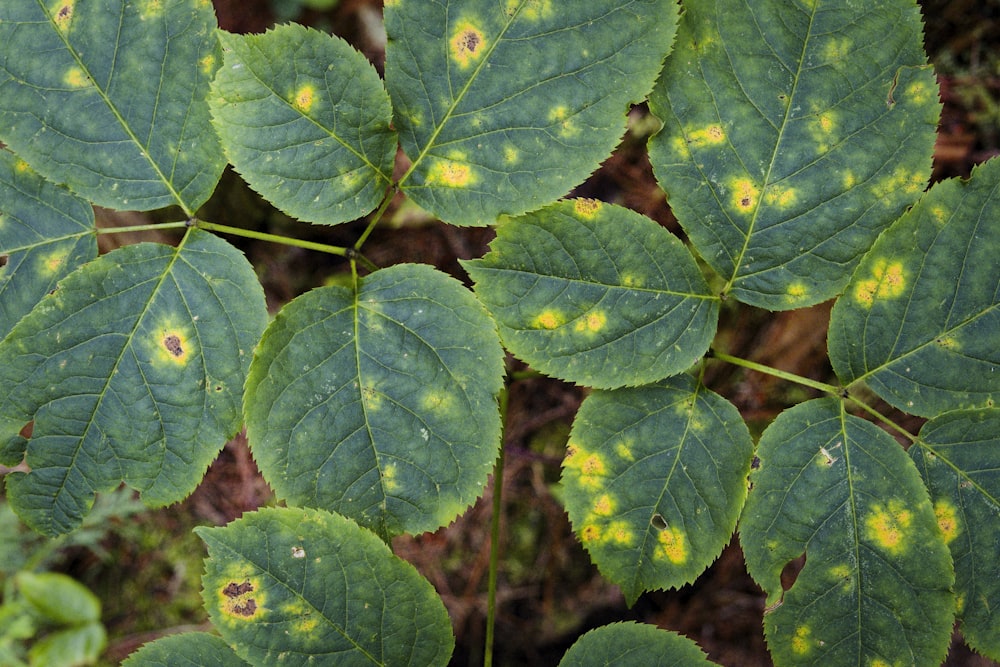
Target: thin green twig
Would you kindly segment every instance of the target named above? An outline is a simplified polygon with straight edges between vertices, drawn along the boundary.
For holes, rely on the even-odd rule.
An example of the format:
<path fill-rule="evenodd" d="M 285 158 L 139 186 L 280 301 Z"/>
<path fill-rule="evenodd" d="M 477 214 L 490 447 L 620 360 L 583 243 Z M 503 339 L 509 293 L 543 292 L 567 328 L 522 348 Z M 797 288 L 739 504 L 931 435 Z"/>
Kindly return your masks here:
<path fill-rule="evenodd" d="M 710 357 L 765 374 L 831 394 L 841 396 L 843 392 L 842 388 L 768 366 L 726 354 L 721 352 L 714 351 Z"/>
<path fill-rule="evenodd" d="M 499 547 L 502 506 L 502 497 L 504 466 L 505 460 L 503 443 L 502 440 L 493 475 L 493 489 L 490 555 L 488 577 L 488 590 L 487 613 L 484 648 L 484 667 L 492 667 L 496 608 L 496 593 L 500 551 Z M 499 400 L 502 424 L 506 422 L 509 390 L 506 386 L 502 389 Z"/>

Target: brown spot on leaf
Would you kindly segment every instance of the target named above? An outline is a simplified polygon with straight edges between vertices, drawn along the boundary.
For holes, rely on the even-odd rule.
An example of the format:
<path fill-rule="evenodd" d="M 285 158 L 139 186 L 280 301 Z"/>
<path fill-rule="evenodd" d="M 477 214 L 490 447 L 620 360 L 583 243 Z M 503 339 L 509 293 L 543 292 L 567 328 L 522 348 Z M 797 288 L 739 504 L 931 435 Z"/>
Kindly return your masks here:
<path fill-rule="evenodd" d="M 460 35 L 459 40 L 460 48 L 467 50 L 470 54 L 474 54 L 478 47 L 481 41 L 480 35 L 475 30 L 467 30 Z"/>
<path fill-rule="evenodd" d="M 175 357 L 180 357 L 185 353 L 181 344 L 181 339 L 176 335 L 171 334 L 165 337 L 163 340 L 164 347 Z"/>
<path fill-rule="evenodd" d="M 243 604 L 233 604 L 232 611 L 238 615 L 248 617 L 253 616 L 256 611 L 257 607 L 255 600 L 251 598 L 246 600 Z"/>
<path fill-rule="evenodd" d="M 253 591 L 253 585 L 248 581 L 246 581 L 241 583 L 231 582 L 223 589 L 223 594 L 231 598 L 239 597 L 240 596 Z"/>

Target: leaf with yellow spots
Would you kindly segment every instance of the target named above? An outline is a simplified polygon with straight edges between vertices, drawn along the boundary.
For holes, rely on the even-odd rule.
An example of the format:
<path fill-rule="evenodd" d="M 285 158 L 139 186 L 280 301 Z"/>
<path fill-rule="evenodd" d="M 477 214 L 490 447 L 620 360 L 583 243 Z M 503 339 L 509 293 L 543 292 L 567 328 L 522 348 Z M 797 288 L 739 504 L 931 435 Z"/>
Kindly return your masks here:
<path fill-rule="evenodd" d="M 602 667 L 610 665 L 662 666 L 707 667 L 717 664 L 710 661 L 694 641 L 684 636 L 650 625 L 631 622 L 609 624 L 587 632 L 572 645 L 559 663 L 559 667 Z"/>
<path fill-rule="evenodd" d="M 252 364 L 246 388 L 245 407 L 248 440 L 260 470 L 279 498 L 295 504 L 332 509 L 387 537 L 436 529 L 455 519 L 481 492 L 499 450 L 500 420 L 497 399 L 503 376 L 503 350 L 489 316 L 470 291 L 454 279 L 426 265 L 403 264 L 380 270 L 360 280 L 357 287 L 328 286 L 306 293 L 283 307 L 266 332 Z"/>
<path fill-rule="evenodd" d="M 591 0 L 575 3 L 569 12 L 554 0 L 443 0 L 439 2 L 410 1 L 386 3 L 384 14 L 387 37 L 385 83 L 393 104 L 393 122 L 411 166 L 398 181 L 402 190 L 417 204 L 450 224 L 483 226 L 493 224 L 503 215 L 519 215 L 555 201 L 587 178 L 610 154 L 625 133 L 628 109 L 646 98 L 671 47 L 679 12 L 676 0 Z"/>
<path fill-rule="evenodd" d="M 569 200 L 499 224 L 490 252 L 481 259 L 463 262 L 475 284 L 475 292 L 493 314 L 507 349 L 537 370 L 562 379 L 594 387 L 607 388 L 645 384 L 687 370 L 708 348 L 716 329 L 720 301 L 710 291 L 691 254 L 676 237 L 650 219 L 621 207 L 587 200 Z"/>
<path fill-rule="evenodd" d="M 215 15 L 211 5 L 198 0 L 92 1 L 58 0 L 51 2 L 0 2 L 0 139 L 43 176 L 104 207 L 129 210 L 150 210 L 177 205 L 190 216 L 212 195 L 226 162 L 211 124 L 206 96 L 219 58 Z"/>
<path fill-rule="evenodd" d="M 858 262 L 878 236 L 917 199 L 929 179 L 939 106 L 935 79 L 923 49 L 922 23 L 917 5 L 911 0 L 880 1 L 878 13 L 865 3 L 740 2 L 736 0 L 706 0 L 685 4 L 675 48 L 649 100 L 650 111 L 663 122 L 663 129 L 648 142 L 655 177 L 669 194 L 670 207 L 700 255 L 726 281 L 725 292 L 744 302 L 778 311 L 820 303 L 840 293 Z"/>
<path fill-rule="evenodd" d="M 309 223 L 333 224 L 354 220 L 372 211 L 383 198 L 390 182 L 397 145 L 396 133 L 390 127 L 392 115 L 389 98 L 375 69 L 364 56 L 340 38 L 295 24 L 285 24 L 262 34 L 241 35 L 219 32 L 225 60 L 213 83 L 210 101 L 214 125 L 229 159 L 248 184 L 285 213 Z"/>
<path fill-rule="evenodd" d="M 5 465 L 24 461 L 31 472 L 7 475 L 7 499 L 26 524 L 47 535 L 64 534 L 79 525 L 93 503 L 95 493 L 113 490 L 123 483 L 140 492 L 147 506 L 162 506 L 181 500 L 192 491 L 222 446 L 240 429 L 242 389 L 253 350 L 268 320 L 262 288 L 244 255 L 220 238 L 192 228 L 178 247 L 150 243 L 125 246 L 82 266 L 61 281 L 57 289 L 17 323 L 0 345 L 0 440 Z M 18 435 L 29 421 L 34 423 L 29 440 Z"/>
<path fill-rule="evenodd" d="M 58 281 L 81 265 L 97 257 L 97 247 L 93 208 L 85 201 L 76 197 L 64 189 L 48 182 L 7 151 L 0 149 L 0 256 L 6 256 L 6 263 L 0 267 L 0 339 L 49 292 L 55 289 Z"/>
<path fill-rule="evenodd" d="M 830 356 L 835 372 L 845 385 L 862 382 L 894 406 L 908 413 L 930 417 L 949 410 L 993 406 L 1000 400 L 1000 276 L 997 260 L 1000 255 L 1000 225 L 990 223 L 1000 218 L 1000 158 L 977 167 L 968 181 L 954 179 L 938 183 L 903 217 L 886 232 L 863 259 L 845 293 L 833 307 L 828 340 Z"/>
<path fill-rule="evenodd" d="M 569 452 L 563 464 L 562 480 L 565 505 L 575 531 L 602 574 L 619 586 L 630 605 L 643 591 L 679 587 L 694 580 L 715 558 L 730 540 L 747 492 L 746 481 L 754 445 L 736 407 L 683 374 L 654 384 L 636 388 L 596 391 L 584 400 L 571 430 Z"/>
<path fill-rule="evenodd" d="M 220 636 L 203 632 L 185 632 L 167 636 L 145 644 L 140 649 L 133 653 L 122 663 L 122 667 L 203 667 L 208 664 L 217 667 L 250 667 L 250 664 L 242 660 L 230 646 Z"/>
<path fill-rule="evenodd" d="M 252 664 L 349 664 L 445 666 L 449 661 L 455 643 L 446 609 L 430 583 L 411 565 L 398 557 L 377 536 L 343 516 L 320 510 L 293 508 L 267 508 L 246 515 L 222 528 L 195 528 L 209 549 L 202 583 L 204 604 L 216 629 L 241 658 Z M 232 600 L 239 600 L 243 613 L 232 613 Z"/>
<path fill-rule="evenodd" d="M 939 528 L 954 560 L 956 574 L 955 589 L 957 596 L 966 602 L 959 609 L 960 628 L 966 643 L 978 652 L 995 660 L 1000 660 L 1000 560 L 997 556 L 997 545 L 1000 540 L 1000 408 L 954 411 L 928 421 L 920 430 L 918 442 L 908 450 L 929 490 Z"/>
<path fill-rule="evenodd" d="M 954 618 L 953 566 L 926 488 L 908 455 L 886 432 L 870 422 L 847 414 L 839 399 L 825 398 L 809 401 L 782 412 L 762 434 L 756 453 L 760 465 L 750 472 L 751 489 L 740 520 L 739 533 L 748 571 L 768 595 L 763 627 L 775 665 L 828 664 L 869 664 L 887 658 L 907 664 L 939 665 L 949 646 Z M 783 571 L 804 555 L 804 564 L 791 584 L 783 583 Z"/>

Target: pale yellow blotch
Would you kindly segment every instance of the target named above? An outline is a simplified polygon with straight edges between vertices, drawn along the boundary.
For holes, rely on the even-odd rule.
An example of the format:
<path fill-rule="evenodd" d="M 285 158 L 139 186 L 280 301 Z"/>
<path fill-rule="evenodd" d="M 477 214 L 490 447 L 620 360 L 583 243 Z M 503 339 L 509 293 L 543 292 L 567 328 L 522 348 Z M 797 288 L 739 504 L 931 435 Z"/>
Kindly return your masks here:
<path fill-rule="evenodd" d="M 504 160 L 509 164 L 516 164 L 520 159 L 520 155 L 519 151 L 516 147 L 508 145 L 503 148 Z"/>
<path fill-rule="evenodd" d="M 931 100 L 931 89 L 922 81 L 914 81 L 906 89 L 905 93 L 915 104 L 924 104 Z"/>
<path fill-rule="evenodd" d="M 791 640 L 791 647 L 794 653 L 800 655 L 804 655 L 809 653 L 812 647 L 812 642 L 810 639 L 812 629 L 808 626 L 799 626 L 796 630 L 794 635 Z"/>
<path fill-rule="evenodd" d="M 463 69 L 467 68 L 480 58 L 485 48 L 485 37 L 481 30 L 469 21 L 459 21 L 456 26 L 449 44 L 449 48 L 452 59 Z"/>
<path fill-rule="evenodd" d="M 82 69 L 76 66 L 71 66 L 65 73 L 63 77 L 63 82 L 67 85 L 73 88 L 81 88 L 86 87 L 89 83 L 89 79 L 83 71 Z"/>
<path fill-rule="evenodd" d="M 826 112 L 819 115 L 818 120 L 819 129 L 825 134 L 829 134 L 832 133 L 835 127 L 835 122 L 833 114 L 829 112 Z"/>
<path fill-rule="evenodd" d="M 593 508 L 593 513 L 599 516 L 609 516 L 614 513 L 615 505 L 613 498 L 607 494 L 603 494 L 596 499 Z"/>
<path fill-rule="evenodd" d="M 857 179 L 855 174 L 850 170 L 845 170 L 842 174 L 842 179 L 843 185 L 845 189 L 850 189 L 854 187 L 857 183 Z"/>
<path fill-rule="evenodd" d="M 147 0 L 140 6 L 140 19 L 145 20 L 160 13 L 163 9 L 162 0 Z"/>
<path fill-rule="evenodd" d="M 794 282 L 788 286 L 787 291 L 788 301 L 792 302 L 796 302 L 801 300 L 808 294 L 808 290 L 806 286 L 800 282 Z"/>
<path fill-rule="evenodd" d="M 681 137 L 675 135 L 670 142 L 674 152 L 680 157 L 685 158 L 689 158 L 691 154 L 690 153 L 687 142 Z"/>
<path fill-rule="evenodd" d="M 212 73 L 214 71 L 215 63 L 215 57 L 210 54 L 203 57 L 199 62 L 199 67 L 202 73 L 207 75 Z"/>
<path fill-rule="evenodd" d="M 428 176 L 428 183 L 438 185 L 449 187 L 460 188 L 466 187 L 475 182 L 475 176 L 474 172 L 470 166 L 456 161 L 446 160 L 436 160 L 432 166 Z"/>
<path fill-rule="evenodd" d="M 17 159 L 14 166 L 15 170 L 19 173 L 27 173 L 31 171 L 31 169 L 27 162 L 21 159 Z"/>
<path fill-rule="evenodd" d="M 619 457 L 627 461 L 634 461 L 634 455 L 631 448 L 631 442 L 622 442 L 616 443 L 614 450 Z"/>
<path fill-rule="evenodd" d="M 291 101 L 292 106 L 302 113 L 308 113 L 314 106 L 316 98 L 316 88 L 311 84 L 304 84 L 293 93 Z"/>
<path fill-rule="evenodd" d="M 682 564 L 686 562 L 688 558 L 688 550 L 684 533 L 678 528 L 669 526 L 660 531 L 658 538 L 659 543 L 653 555 L 658 558 L 665 558 L 674 564 Z"/>
<path fill-rule="evenodd" d="M 579 216 L 586 219 L 591 219 L 595 217 L 602 208 L 602 202 L 594 199 L 581 198 L 579 199 L 575 199 L 573 205 L 575 213 Z"/>
<path fill-rule="evenodd" d="M 940 348 L 951 351 L 957 351 L 960 347 L 959 341 L 953 336 L 941 336 L 934 341 Z"/>
<path fill-rule="evenodd" d="M 951 543 L 958 535 L 960 531 L 959 521 L 956 508 L 951 502 L 942 499 L 935 503 L 934 510 L 938 526 L 942 533 L 945 543 Z"/>
<path fill-rule="evenodd" d="M 423 408 L 429 410 L 445 410 L 450 408 L 453 402 L 453 398 L 450 394 L 432 391 L 429 391 L 424 395 L 421 403 Z"/>
<path fill-rule="evenodd" d="M 582 475 L 589 476 L 604 476 L 606 473 L 606 465 L 603 457 L 596 453 L 592 453 L 581 461 L 579 468 Z"/>
<path fill-rule="evenodd" d="M 52 17 L 56 26 L 60 31 L 65 32 L 69 29 L 75 9 L 75 0 L 61 0 L 55 4 L 52 10 Z"/>
<path fill-rule="evenodd" d="M 939 224 L 943 224 L 947 221 L 948 215 L 947 211 L 944 207 L 936 206 L 931 209 L 931 214 L 935 220 Z"/>
<path fill-rule="evenodd" d="M 964 611 L 964 607 L 965 599 L 963 594 L 957 594 L 955 602 L 956 602 L 956 613 L 960 614 Z"/>
<path fill-rule="evenodd" d="M 845 37 L 835 37 L 828 40 L 823 48 L 823 58 L 829 62 L 835 62 L 849 58 L 851 49 L 853 45 L 851 40 Z"/>
<path fill-rule="evenodd" d="M 530 21 L 534 21 L 551 16 L 553 12 L 553 5 L 552 0 L 509 0 L 506 4 L 506 12 L 508 16 L 512 16 L 520 10 L 519 18 L 523 18 Z"/>
<path fill-rule="evenodd" d="M 592 333 L 596 333 L 600 331 L 606 326 L 607 320 L 606 314 L 602 311 L 593 311 L 584 317 L 578 320 L 574 327 L 577 332 Z"/>
<path fill-rule="evenodd" d="M 842 582 L 841 587 L 846 590 L 853 588 L 853 571 L 846 565 L 839 565 L 830 568 L 829 573 L 836 580 Z"/>
<path fill-rule="evenodd" d="M 888 662 L 879 658 L 873 658 L 869 663 L 869 667 L 893 667 Z"/>
<path fill-rule="evenodd" d="M 621 546 L 626 546 L 631 545 L 634 541 L 634 534 L 626 522 L 620 521 L 610 522 L 605 533 L 605 539 Z"/>
<path fill-rule="evenodd" d="M 785 188 L 778 186 L 769 187 L 765 196 L 765 202 L 769 205 L 781 208 L 787 208 L 797 201 L 797 191 L 793 188 Z"/>
<path fill-rule="evenodd" d="M 595 524 L 589 524 L 584 526 L 580 532 L 581 540 L 586 543 L 599 541 L 601 537 L 601 528 Z"/>
<path fill-rule="evenodd" d="M 623 274 L 621 278 L 621 282 L 623 286 L 628 287 L 642 287 L 644 281 L 640 278 L 631 274 Z"/>
<path fill-rule="evenodd" d="M 890 500 L 887 506 L 880 504 L 874 505 L 865 520 L 866 536 L 875 543 L 891 553 L 897 553 L 904 550 L 907 545 L 908 529 L 912 522 L 912 515 L 902 502 L 895 500 Z"/>
<path fill-rule="evenodd" d="M 925 180 L 921 174 L 900 168 L 891 174 L 875 182 L 872 188 L 873 193 L 887 206 L 896 200 L 895 194 L 900 191 L 910 194 L 916 194 L 922 191 L 925 185 Z"/>
<path fill-rule="evenodd" d="M 569 111 L 567 107 L 563 105 L 558 105 L 550 109 L 548 116 L 549 121 L 553 122 L 565 120 L 568 116 Z"/>
<path fill-rule="evenodd" d="M 390 492 L 397 490 L 399 486 L 398 482 L 396 478 L 397 474 L 396 464 L 391 463 L 384 466 L 382 477 L 382 485 L 385 491 Z"/>
<path fill-rule="evenodd" d="M 552 310 L 545 310 L 536 317 L 533 322 L 533 327 L 537 329 L 544 329 L 551 330 L 557 328 L 563 324 L 564 320 L 562 314 Z"/>
<path fill-rule="evenodd" d="M 69 253 L 65 251 L 56 251 L 51 253 L 42 260 L 41 265 L 45 273 L 50 276 L 56 274 L 64 264 Z"/>
<path fill-rule="evenodd" d="M 895 298 L 904 293 L 906 282 L 902 262 L 887 263 L 884 259 L 880 259 L 872 267 L 872 278 L 859 281 L 855 288 L 854 295 L 857 302 L 866 307 L 871 307 L 876 298 Z"/>
<path fill-rule="evenodd" d="M 721 125 L 716 124 L 712 124 L 707 126 L 689 130 L 687 133 L 689 144 L 697 147 L 701 147 L 709 145 L 719 145 L 726 141 L 726 134 Z"/>
<path fill-rule="evenodd" d="M 759 190 L 750 179 L 743 178 L 733 181 L 732 186 L 733 191 L 732 204 L 737 210 L 743 213 L 751 213 L 757 206 L 759 194 Z"/>

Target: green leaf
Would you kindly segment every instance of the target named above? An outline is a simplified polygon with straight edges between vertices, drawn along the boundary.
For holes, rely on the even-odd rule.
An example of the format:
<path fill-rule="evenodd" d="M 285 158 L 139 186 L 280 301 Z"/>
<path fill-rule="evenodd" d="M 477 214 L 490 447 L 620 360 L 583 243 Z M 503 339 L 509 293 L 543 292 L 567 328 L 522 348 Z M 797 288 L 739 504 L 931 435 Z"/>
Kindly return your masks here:
<path fill-rule="evenodd" d="M 759 467 L 750 474 L 751 489 L 740 523 L 741 541 L 749 573 L 768 594 L 764 622 L 769 647 L 775 665 L 850 665 L 892 664 L 939 665 L 949 648 L 954 613 L 953 568 L 926 490 L 906 453 L 887 433 L 871 423 L 846 414 L 839 400 L 828 398 L 809 401 L 782 412 L 764 432 L 758 446 Z M 783 591 L 781 577 L 783 569 L 804 553 L 805 563 L 791 587 Z"/>
<path fill-rule="evenodd" d="M 342 40 L 299 25 L 284 25 L 260 35 L 218 34 L 226 58 L 214 81 L 210 102 L 214 121 L 230 161 L 252 187 L 284 212 L 303 221 L 332 224 L 355 219 L 373 210 L 384 197 L 391 178 L 397 144 L 395 132 L 390 129 L 391 113 L 389 98 L 376 71 L 363 56 Z"/>
<path fill-rule="evenodd" d="M 603 574 L 620 587 L 630 605 L 646 590 L 677 587 L 693 581 L 718 555 L 731 538 L 746 495 L 753 444 L 746 427 L 734 405 L 701 386 L 686 374 L 644 387 L 595 392 L 585 399 L 573 424 L 563 469 L 564 500 L 574 530 Z"/>
<path fill-rule="evenodd" d="M 707 350 L 717 327 L 719 299 L 711 294 L 692 256 L 678 239 L 648 218 L 623 208 L 589 200 L 559 202 L 540 211 L 502 223 L 486 257 L 462 263 L 476 283 L 475 291 L 497 320 L 504 343 L 511 352 L 545 374 L 589 386 L 608 388 L 649 383 L 686 370 Z"/>
<path fill-rule="evenodd" d="M 100 623 L 92 622 L 84 625 L 74 626 L 53 632 L 43 637 L 31 647 L 28 653 L 30 667 L 51 667 L 57 665 L 61 667 L 81 667 L 94 664 L 108 643 L 105 629 Z"/>
<path fill-rule="evenodd" d="M 143 211 L 177 204 L 190 214 L 210 197 L 225 165 L 212 128 L 205 96 L 219 58 L 214 32 L 217 25 L 211 4 L 203 0 L 156 0 L 89 2 L 57 0 L 50 2 L 3 2 L 0 10 L 0 139 L 44 176 L 102 206 Z"/>
<path fill-rule="evenodd" d="M 689 667 L 714 665 L 694 642 L 679 634 L 663 630 L 651 625 L 626 622 L 606 625 L 587 632 L 574 643 L 559 663 L 560 667 L 606 667 L 610 665 L 633 665 L 647 667 Z"/>
<path fill-rule="evenodd" d="M 279 498 L 294 504 L 336 510 L 384 536 L 433 530 L 451 521 L 479 495 L 498 452 L 500 424 L 496 395 L 502 384 L 503 353 L 492 321 L 471 293 L 455 280 L 426 265 L 403 265 L 380 270 L 361 280 L 357 289 L 332 286 L 314 290 L 286 304 L 266 331 L 251 367 L 245 405 L 248 439 L 259 468 Z"/>
<path fill-rule="evenodd" d="M 224 640 L 217 636 L 199 632 L 187 632 L 161 638 L 145 645 L 139 650 L 132 654 L 122 663 L 123 667 L 249 667 Z"/>
<path fill-rule="evenodd" d="M 909 413 L 929 417 L 954 409 L 994 406 L 1000 396 L 1000 274 L 997 270 L 1000 240 L 1000 158 L 975 168 L 969 181 L 953 179 L 936 184 L 913 209 L 880 238 L 858 268 L 844 296 L 837 301 L 832 311 L 828 345 L 834 370 L 845 384 L 862 381 L 889 403 Z"/>
<path fill-rule="evenodd" d="M 0 150 L 0 255 L 6 256 L 6 264 L 0 267 L 0 340 L 46 294 L 55 288 L 57 282 L 80 265 L 97 257 L 97 248 L 93 209 L 89 203 L 46 181 L 21 160 L 5 150 Z"/>
<path fill-rule="evenodd" d="M 63 573 L 20 571 L 15 577 L 16 584 L 22 596 L 31 604 L 33 609 L 49 622 L 59 625 L 81 625 L 101 619 L 101 604 L 97 596 L 81 583 Z"/>
<path fill-rule="evenodd" d="M 629 104 L 641 102 L 648 94 L 672 44 L 679 6 L 672 0 L 595 0 L 576 4 L 567 12 L 554 0 L 452 0 L 433 3 L 399 0 L 385 4 L 385 25 L 388 36 L 385 79 L 395 112 L 394 123 L 412 166 L 400 181 L 409 198 L 449 223 L 464 225 L 491 225 L 501 214 L 518 215 L 552 202 L 588 177 L 617 145 L 624 133 Z"/>
<path fill-rule="evenodd" d="M 419 667 L 447 664 L 455 643 L 446 609 L 430 584 L 408 563 L 396 557 L 378 537 L 344 517 L 320 510 L 272 508 L 251 513 L 223 528 L 195 528 L 208 547 L 202 597 L 214 625 L 241 657 L 255 665 L 412 665 Z"/>
<path fill-rule="evenodd" d="M 668 194 L 669 204 L 700 254 L 728 282 L 727 291 L 741 301 L 774 310 L 795 308 L 817 303 L 840 293 L 859 259 L 876 237 L 918 197 L 928 181 L 940 107 L 934 73 L 926 64 L 919 11 L 914 0 L 891 0 L 875 3 L 816 2 L 812 0 L 768 0 L 750 3 L 734 0 L 707 0 L 686 4 L 675 50 L 650 98 L 650 110 L 664 122 L 663 130 L 650 141 L 650 155 L 656 176 Z"/>
<path fill-rule="evenodd" d="M 129 245 L 91 262 L 64 279 L 57 290 L 20 321 L 0 346 L 0 443 L 17 441 L 19 432 L 33 419 L 33 433 L 27 444 L 26 461 L 32 472 L 7 475 L 7 497 L 24 522 L 46 535 L 62 534 L 78 526 L 93 502 L 94 492 L 112 490 L 122 482 L 142 492 L 144 502 L 151 507 L 176 502 L 191 492 L 220 448 L 239 429 L 242 388 L 252 352 L 267 321 L 261 285 L 243 255 L 221 239 L 192 228 L 178 248 L 156 244 Z"/>
<path fill-rule="evenodd" d="M 929 489 L 938 525 L 954 559 L 956 575 L 955 589 L 958 597 L 958 615 L 962 622 L 961 631 L 968 645 L 991 659 L 1000 660 L 1000 616 L 996 609 L 996 600 L 1000 599 L 1000 561 L 997 557 L 997 545 L 1000 540 L 1000 409 L 949 412 L 928 422 L 921 429 L 919 442 L 908 450 Z"/>

